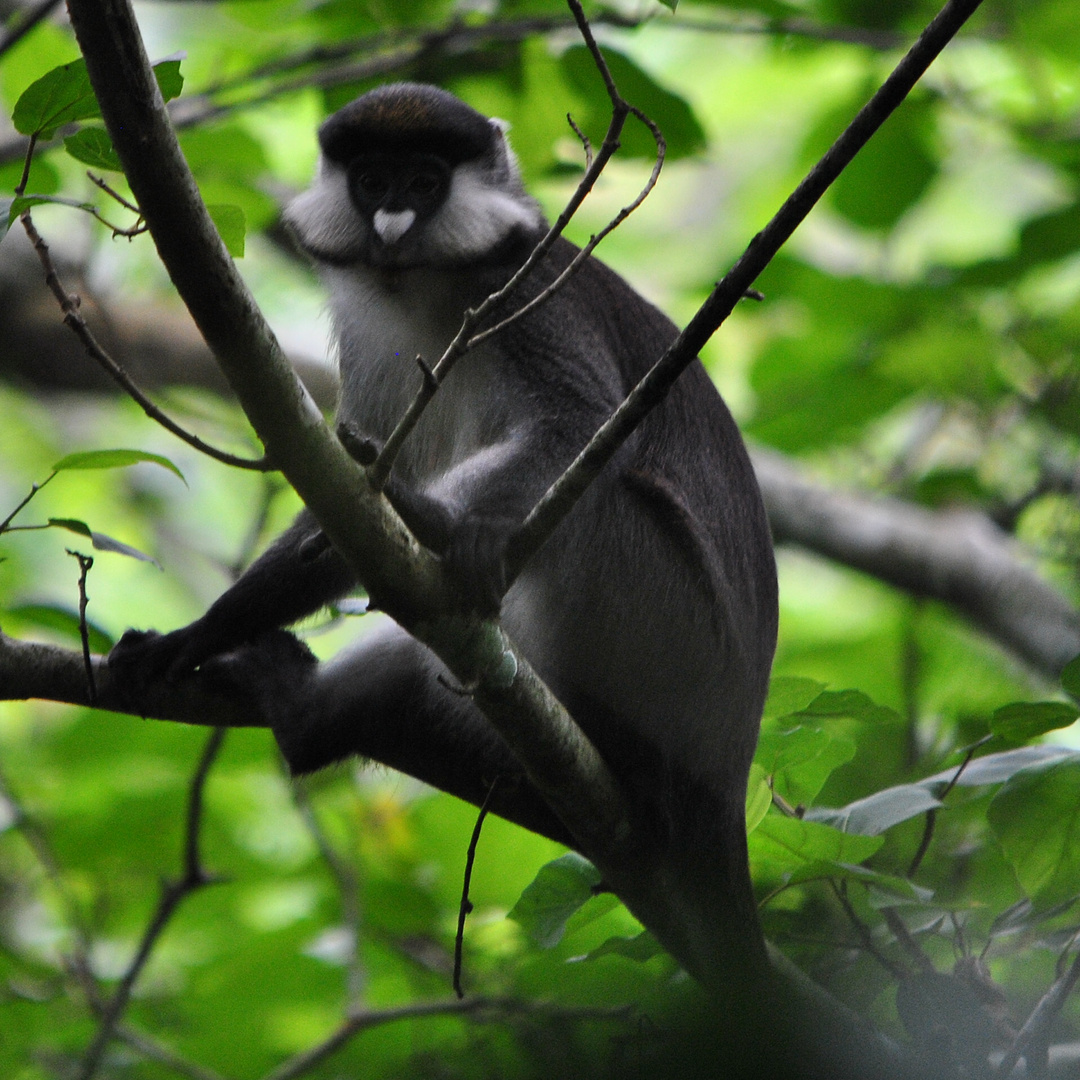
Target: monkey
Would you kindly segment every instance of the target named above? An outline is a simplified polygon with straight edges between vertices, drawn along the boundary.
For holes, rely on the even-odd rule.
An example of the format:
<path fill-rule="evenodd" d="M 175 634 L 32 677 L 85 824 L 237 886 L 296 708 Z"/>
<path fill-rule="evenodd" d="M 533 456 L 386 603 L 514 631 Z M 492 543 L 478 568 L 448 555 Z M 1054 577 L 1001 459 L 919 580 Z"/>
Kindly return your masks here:
<path fill-rule="evenodd" d="M 591 740 L 625 792 L 643 839 L 681 851 L 687 875 L 718 874 L 731 894 L 733 938 L 759 936 L 746 858 L 744 801 L 777 633 L 776 573 L 769 528 L 752 468 L 736 424 L 700 362 L 695 361 L 626 442 L 508 589 L 503 558 L 509 536 L 678 333 L 673 322 L 591 255 L 561 289 L 463 357 L 452 369 L 397 456 L 385 492 L 419 540 L 442 559 L 469 610 L 495 617 Z M 465 314 L 508 281 L 549 228 L 538 203 L 527 194 L 503 124 L 434 86 L 399 82 L 368 91 L 329 117 L 320 128 L 317 178 L 286 210 L 285 222 L 318 270 L 329 293 L 340 371 L 339 423 L 377 445 L 387 438 L 419 386 L 416 357 L 440 357 Z M 110 654 L 110 669 L 127 685 L 211 670 L 246 687 L 265 716 L 294 775 L 308 773 L 363 751 L 384 762 L 424 759 L 432 783 L 480 803 L 492 778 L 501 777 L 495 812 L 573 846 L 573 837 L 535 791 L 506 744 L 428 650 L 391 622 L 322 665 L 285 628 L 356 588 L 355 576 L 306 510 L 200 618 L 172 633 L 128 631 Z M 526 305 L 567 267 L 579 249 L 561 237 L 508 301 L 512 310 Z"/>

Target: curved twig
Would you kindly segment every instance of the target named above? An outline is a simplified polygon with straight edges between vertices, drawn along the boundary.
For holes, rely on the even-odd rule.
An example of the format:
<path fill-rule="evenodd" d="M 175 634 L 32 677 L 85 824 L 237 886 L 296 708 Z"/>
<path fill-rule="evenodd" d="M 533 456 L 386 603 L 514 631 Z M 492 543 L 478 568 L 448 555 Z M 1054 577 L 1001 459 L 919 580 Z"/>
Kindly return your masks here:
<path fill-rule="evenodd" d="M 467 850 L 455 943 L 453 975 L 453 987 L 459 1000 L 465 997 L 461 984 L 464 927 L 467 916 L 474 909 L 469 895 L 473 866 L 483 824 L 486 817 L 499 780 L 497 775 L 492 781 L 477 817 Z"/>
<path fill-rule="evenodd" d="M 79 310 L 81 301 L 78 295 L 66 292 L 46 243 L 34 225 L 30 212 L 26 210 L 20 216 L 20 221 L 45 271 L 45 280 L 61 308 L 64 323 L 72 329 L 88 353 L 141 408 L 148 417 L 195 449 L 224 464 L 243 469 L 266 472 L 272 470 L 273 466 L 265 455 L 258 459 L 242 458 L 218 449 L 182 427 L 155 405 L 98 342 Z"/>

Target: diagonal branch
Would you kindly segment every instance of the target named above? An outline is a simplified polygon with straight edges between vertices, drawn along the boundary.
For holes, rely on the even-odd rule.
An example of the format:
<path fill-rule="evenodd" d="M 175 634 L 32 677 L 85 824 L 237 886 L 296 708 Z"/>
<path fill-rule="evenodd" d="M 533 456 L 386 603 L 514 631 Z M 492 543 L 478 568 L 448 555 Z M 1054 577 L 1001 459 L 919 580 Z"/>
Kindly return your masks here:
<path fill-rule="evenodd" d="M 677 338 L 565 472 L 546 493 L 511 540 L 507 552 L 507 578 L 511 582 L 575 504 L 577 499 L 649 412 L 663 400 L 674 381 L 693 360 L 779 250 L 851 160 L 902 101 L 944 47 L 977 8 L 982 0 L 949 0 L 882 85 L 750 245 Z"/>
<path fill-rule="evenodd" d="M 240 457 L 221 451 L 179 425 L 153 403 L 132 380 L 125 371 L 99 343 L 79 310 L 81 303 L 79 296 L 67 292 L 61 280 L 46 243 L 36 228 L 28 210 L 19 215 L 25 231 L 45 271 L 45 281 L 61 308 L 64 323 L 72 330 L 82 343 L 86 351 L 127 394 L 141 407 L 146 415 L 193 448 L 225 464 L 244 469 L 268 472 L 272 467 L 266 457 L 255 460 Z M 29 168 L 30 155 L 25 168 Z"/>
<path fill-rule="evenodd" d="M 752 457 L 776 542 L 794 542 L 827 557 L 875 576 L 904 591 L 948 603 L 982 630 L 1055 681 L 1066 663 L 1080 653 L 1080 614 L 1067 598 L 1042 579 L 1022 560 L 1017 544 L 986 517 L 974 511 L 936 511 L 901 501 L 836 491 L 810 480 L 780 454 L 756 449 Z"/>

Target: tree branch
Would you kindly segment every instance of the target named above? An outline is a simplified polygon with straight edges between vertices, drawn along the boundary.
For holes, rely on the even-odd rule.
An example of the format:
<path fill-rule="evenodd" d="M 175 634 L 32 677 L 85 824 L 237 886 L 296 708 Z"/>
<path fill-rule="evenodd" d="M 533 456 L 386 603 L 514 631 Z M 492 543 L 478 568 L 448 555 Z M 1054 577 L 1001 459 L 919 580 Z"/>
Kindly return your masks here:
<path fill-rule="evenodd" d="M 184 899 L 213 880 L 203 870 L 199 854 L 199 845 L 205 785 L 210 770 L 223 744 L 227 729 L 217 728 L 210 734 L 191 780 L 189 790 L 183 861 L 183 876 L 173 882 L 163 882 L 159 903 L 144 932 L 135 954 L 124 973 L 114 994 L 102 1010 L 97 1033 L 88 1048 L 79 1067 L 78 1080 L 92 1080 L 96 1076 L 106 1049 L 116 1034 L 116 1027 L 128 1006 L 134 986 L 161 935 Z"/>
<path fill-rule="evenodd" d="M 982 0 L 949 0 L 882 85 L 794 191 L 764 229 L 754 237 L 743 254 L 664 354 L 540 501 L 510 541 L 507 553 L 507 579 L 511 582 L 566 515 L 582 493 L 651 410 L 664 399 L 673 382 L 694 359 L 786 241 L 851 160 L 909 93 L 928 67 L 976 9 Z"/>
<path fill-rule="evenodd" d="M 974 511 L 934 511 L 901 501 L 835 491 L 809 480 L 780 454 L 758 449 L 752 457 L 777 543 L 792 542 L 872 575 L 909 593 L 945 601 L 1049 678 L 1057 680 L 1064 665 L 1080 653 L 1080 612 L 1024 563 L 1017 544 L 986 517 Z"/>

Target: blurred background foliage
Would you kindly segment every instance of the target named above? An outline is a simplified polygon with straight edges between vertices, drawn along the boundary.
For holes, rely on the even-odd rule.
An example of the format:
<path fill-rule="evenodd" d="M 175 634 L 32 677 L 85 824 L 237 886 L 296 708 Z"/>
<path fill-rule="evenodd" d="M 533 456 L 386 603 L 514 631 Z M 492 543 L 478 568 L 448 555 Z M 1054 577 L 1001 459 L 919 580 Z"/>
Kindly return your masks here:
<path fill-rule="evenodd" d="M 610 897 L 587 898 L 587 870 L 572 864 L 521 896 L 559 847 L 494 819 L 480 838 L 464 952 L 466 990 L 492 1000 L 456 1014 L 449 985 L 464 858 L 476 811 L 397 775 L 352 763 L 293 787 L 266 731 L 232 730 L 205 779 L 199 846 L 211 883 L 187 896 L 156 942 L 99 1075 L 123 1078 L 708 1076 L 713 1022 L 696 990 Z M 757 283 L 766 301 L 741 305 L 702 356 L 751 441 L 786 452 L 826 479 L 937 507 L 974 507 L 1017 537 L 1030 561 L 1076 603 L 1080 598 L 1080 23 L 1071 0 L 989 0 Z M 797 549 L 779 551 L 782 619 L 774 687 L 753 782 L 751 854 L 768 936 L 831 988 L 899 1037 L 941 1046 L 943 1024 L 974 1051 L 1005 1042 L 1060 973 L 1080 924 L 1080 758 L 1039 744 L 1079 745 L 1063 688 L 1026 668 L 948 611 Z M 582 153 L 565 113 L 599 142 L 608 102 L 558 0 L 144 2 L 138 10 L 152 57 L 183 53 L 184 88 L 173 113 L 206 201 L 240 207 L 247 225 L 241 269 L 288 350 L 318 363 L 330 352 L 319 285 L 280 237 L 277 208 L 312 175 L 317 122 L 355 94 L 390 77 L 435 81 L 507 120 L 530 187 L 554 215 L 579 175 Z M 661 181 L 646 205 L 602 246 L 601 255 L 677 320 L 685 320 L 935 12 L 926 0 L 763 0 L 759 3 L 589 6 L 623 94 L 660 124 L 670 146 Z M 182 875 L 188 799 L 207 731 L 38 702 L 0 707 L 0 1075 L 18 1080 L 74 1076 L 105 1001 L 129 969 L 166 882 Z M 69 452 L 128 446 L 170 457 L 185 479 L 157 465 L 63 471 L 14 519 L 17 526 L 74 518 L 158 561 L 99 551 L 87 585 L 99 650 L 129 626 L 170 628 L 195 617 L 295 511 L 297 499 L 276 480 L 227 470 L 177 444 L 126 399 L 35 385 L 32 367 L 13 370 L 0 339 L 0 520 Z M 73 209 L 45 205 L 34 216 L 45 237 L 114 319 L 135 308 L 168 326 L 181 317 L 147 236 L 125 241 Z M 65 548 L 90 551 L 88 538 L 51 529 L 7 532 L 0 541 L 0 626 L 12 636 L 77 642 L 78 567 Z M 27 85 L 78 52 L 59 12 L 6 46 L 31 7 L 0 1 L 0 190 L 14 190 L 26 147 L 6 121 Z M 623 151 L 569 231 L 580 242 L 636 193 L 651 165 L 652 138 L 628 127 Z M 212 389 L 173 384 L 157 394 L 190 428 L 242 451 L 255 449 L 242 417 Z M 93 201 L 111 220 L 131 224 L 58 143 L 36 156 L 28 191 Z M 34 281 L 37 305 L 51 304 L 17 225 L 0 247 L 0 278 Z M 311 647 L 328 656 L 366 625 L 340 612 L 305 628 Z M 1053 1030 L 1056 1062 L 1080 1036 L 1080 1002 L 1069 1001 Z M 349 1012 L 371 1023 L 325 1059 L 301 1058 L 336 1032 Z M 408 1015 L 424 1002 L 446 1002 L 443 1015 Z M 973 746 L 979 759 L 949 788 Z"/>

